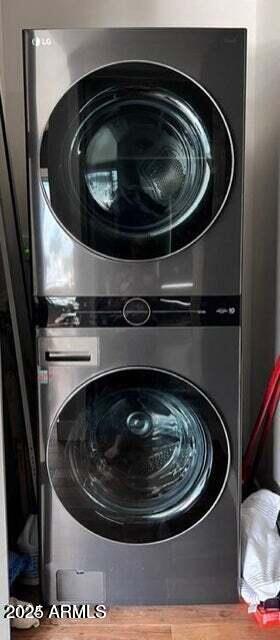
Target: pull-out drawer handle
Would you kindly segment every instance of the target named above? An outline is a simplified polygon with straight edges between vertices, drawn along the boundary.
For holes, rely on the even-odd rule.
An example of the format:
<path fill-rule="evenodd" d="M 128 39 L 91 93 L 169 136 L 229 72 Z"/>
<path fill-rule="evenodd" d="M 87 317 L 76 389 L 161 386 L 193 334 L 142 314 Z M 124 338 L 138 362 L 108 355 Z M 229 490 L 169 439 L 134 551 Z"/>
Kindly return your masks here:
<path fill-rule="evenodd" d="M 46 361 L 53 362 L 89 362 L 91 359 L 91 354 L 85 352 L 51 351 L 46 351 Z"/>

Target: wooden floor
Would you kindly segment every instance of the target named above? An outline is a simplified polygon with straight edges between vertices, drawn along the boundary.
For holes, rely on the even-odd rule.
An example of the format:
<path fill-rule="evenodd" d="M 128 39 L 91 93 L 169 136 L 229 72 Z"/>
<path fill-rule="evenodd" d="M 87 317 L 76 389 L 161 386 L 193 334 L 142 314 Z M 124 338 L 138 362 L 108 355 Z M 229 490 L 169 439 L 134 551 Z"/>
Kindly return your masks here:
<path fill-rule="evenodd" d="M 280 638 L 280 627 L 269 629 L 260 629 L 244 605 L 227 605 L 218 607 L 214 606 L 186 607 L 182 606 L 172 607 L 156 607 L 138 608 L 132 607 L 125 609 L 116 607 L 112 609 L 104 620 L 64 620 L 44 619 L 39 627 L 31 630 L 13 630 L 12 640 L 173 640 L 266 640 Z"/>

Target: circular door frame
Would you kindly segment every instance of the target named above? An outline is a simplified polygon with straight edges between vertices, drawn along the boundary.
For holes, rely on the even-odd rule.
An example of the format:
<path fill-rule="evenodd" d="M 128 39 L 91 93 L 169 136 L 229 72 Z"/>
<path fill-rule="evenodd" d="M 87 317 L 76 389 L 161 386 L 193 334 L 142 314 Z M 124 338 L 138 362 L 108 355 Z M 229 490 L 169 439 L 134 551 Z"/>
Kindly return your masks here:
<path fill-rule="evenodd" d="M 215 508 L 222 496 L 226 487 L 230 473 L 232 456 L 231 455 L 231 445 L 224 419 L 212 401 L 200 387 L 183 376 L 168 369 L 164 369 L 160 367 L 134 365 L 132 366 L 123 366 L 103 371 L 96 375 L 91 376 L 84 381 L 70 393 L 56 412 L 48 430 L 46 446 L 45 447 L 45 463 L 50 486 L 61 506 L 75 523 L 89 533 L 101 539 L 111 543 L 138 547 L 166 543 L 179 537 L 187 533 L 203 522 Z M 59 496 L 52 480 L 48 462 L 49 458 L 49 447 L 51 435 L 60 414 L 69 402 L 75 395 L 89 384 L 94 382 L 101 378 L 105 377 L 109 374 L 116 374 L 121 371 L 133 371 L 153 371 L 169 375 L 183 383 L 188 385 L 194 389 L 198 395 L 202 395 L 205 400 L 216 414 L 223 431 L 227 448 L 227 466 L 225 476 L 222 485 L 218 494 L 211 506 L 202 517 L 189 527 L 170 536 L 162 539 L 149 541 L 138 542 L 124 541 L 112 538 L 106 536 L 91 530 L 81 523 L 75 517 L 66 507 Z"/>
<path fill-rule="evenodd" d="M 51 111 L 45 124 L 42 129 L 38 145 L 38 161 L 40 189 L 45 202 L 50 210 L 56 221 L 69 237 L 92 255 L 118 263 L 131 263 L 135 264 L 148 263 L 169 259 L 187 249 L 204 237 L 216 222 L 220 216 L 227 202 L 232 186 L 234 178 L 236 161 L 233 141 L 230 129 L 222 110 L 215 99 L 207 89 L 191 76 L 185 73 L 177 68 L 162 62 L 140 59 L 123 59 L 123 60 L 105 64 L 95 68 L 94 71 L 83 74 L 79 79 L 72 82 L 62 94 L 56 104 Z M 44 187 L 41 172 L 40 156 L 44 136 L 50 118 L 54 110 L 59 103 L 76 84 L 90 75 L 108 68 L 124 64 L 131 64 L 143 64 L 159 66 L 176 73 L 182 76 L 192 83 L 205 94 L 219 114 L 224 125 L 228 138 L 231 155 L 231 168 L 228 186 L 221 204 L 218 210 L 213 218 L 203 231 L 192 240 L 183 246 L 169 254 L 155 257 L 143 258 L 124 258 L 116 257 L 103 253 L 92 248 L 74 235 L 65 225 L 60 219 L 54 210 Z"/>

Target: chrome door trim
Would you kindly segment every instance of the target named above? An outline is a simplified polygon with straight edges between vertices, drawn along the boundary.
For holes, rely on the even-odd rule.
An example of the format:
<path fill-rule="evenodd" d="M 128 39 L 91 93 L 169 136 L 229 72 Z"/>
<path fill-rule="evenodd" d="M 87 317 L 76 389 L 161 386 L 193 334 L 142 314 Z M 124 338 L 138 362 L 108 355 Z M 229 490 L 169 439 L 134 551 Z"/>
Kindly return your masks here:
<path fill-rule="evenodd" d="M 169 370 L 157 367 L 147 366 L 124 366 L 102 371 L 85 381 L 69 394 L 57 411 L 51 424 L 48 433 L 45 456 L 45 461 L 49 481 L 52 490 L 57 500 L 69 517 L 73 519 L 81 528 L 92 535 L 104 540 L 109 540 L 98 534 L 91 531 L 77 521 L 66 508 L 59 498 L 53 485 L 49 470 L 48 459 L 49 461 L 49 447 L 50 437 L 54 426 L 61 412 L 67 404 L 76 394 L 90 383 L 100 378 L 112 373 L 118 373 L 119 371 L 138 370 L 143 370 L 156 371 L 168 374 L 179 380 L 183 383 L 188 384 L 199 394 L 201 394 L 215 412 L 223 430 L 227 446 L 227 458 L 228 460 L 226 474 L 219 494 L 209 510 L 194 524 L 187 529 L 163 540 L 149 542 L 131 543 L 123 542 L 118 540 L 110 539 L 110 543 L 118 544 L 124 546 L 144 547 L 166 543 L 188 533 L 207 518 L 209 514 L 213 511 L 223 494 L 227 483 L 231 467 L 231 450 L 229 438 L 224 420 L 210 398 L 196 385 L 187 379 Z"/>
<path fill-rule="evenodd" d="M 171 258 L 185 250 L 201 239 L 215 223 L 224 208 L 229 196 L 234 176 L 235 168 L 235 155 L 233 142 L 229 126 L 225 117 L 221 109 L 211 94 L 196 80 L 187 74 L 172 66 L 155 61 L 140 59 L 125 59 L 97 67 L 91 72 L 82 75 L 79 79 L 72 83 L 62 95 L 59 100 L 51 111 L 42 131 L 38 141 L 38 155 L 37 159 L 38 163 L 39 185 L 42 195 L 47 206 L 56 221 L 68 236 L 91 254 L 98 256 L 104 259 L 119 263 L 147 263 L 159 261 Z M 216 214 L 204 231 L 186 245 L 170 254 L 153 258 L 133 259 L 122 259 L 107 255 L 92 249 L 88 245 L 84 244 L 65 227 L 56 214 L 47 198 L 45 194 L 45 190 L 42 184 L 39 158 L 40 154 L 43 137 L 50 118 L 53 111 L 69 90 L 82 80 L 91 74 L 116 65 L 126 64 L 124 63 L 132 63 L 157 65 L 175 72 L 181 75 L 196 85 L 209 99 L 217 110 L 223 122 L 228 136 L 231 152 L 231 170 L 228 187 L 223 200 Z"/>

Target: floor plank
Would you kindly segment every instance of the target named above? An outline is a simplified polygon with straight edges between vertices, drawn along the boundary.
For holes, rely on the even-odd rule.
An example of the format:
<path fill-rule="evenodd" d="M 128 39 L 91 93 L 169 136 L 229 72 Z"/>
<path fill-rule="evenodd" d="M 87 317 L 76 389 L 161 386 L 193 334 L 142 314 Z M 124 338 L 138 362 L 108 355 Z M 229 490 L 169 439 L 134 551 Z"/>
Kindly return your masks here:
<path fill-rule="evenodd" d="M 275 640 L 280 637 L 280 631 L 279 627 L 270 629 L 260 629 L 257 625 L 254 620 L 240 624 L 236 621 L 226 625 L 222 623 L 217 623 L 208 625 L 204 624 L 203 625 L 199 624 L 195 626 L 172 626 L 172 640 Z"/>
<path fill-rule="evenodd" d="M 14 631 L 12 636 L 13 640 L 93 640 L 172 640 L 171 626 L 165 625 L 155 625 L 141 626 L 141 633 L 138 625 L 117 626 L 113 625 L 106 625 L 99 621 L 99 626 L 96 625 L 94 629 L 90 626 L 81 625 L 69 626 L 47 626 L 43 625 L 32 630 L 26 631 Z"/>
<path fill-rule="evenodd" d="M 280 639 L 280 627 L 267 630 L 258 627 L 253 617 L 248 615 L 246 605 L 227 605 L 223 606 L 213 606 L 187 607 L 183 606 L 165 607 L 130 607 L 126 608 L 118 607 L 111 608 L 105 620 L 87 620 L 51 619 L 45 618 L 41 623 L 39 628 L 28 630 L 13 630 L 12 640 L 273 640 Z"/>
<path fill-rule="evenodd" d="M 154 606 L 146 607 L 114 607 L 108 611 L 106 618 L 103 623 L 107 625 L 126 625 L 130 624 L 137 625 L 159 624 L 178 625 L 182 624 L 189 625 L 197 622 L 199 616 L 200 622 L 218 621 L 227 622 L 244 620 L 248 621 L 247 607 L 243 604 L 238 605 L 226 605 L 217 607 L 216 605 L 195 607 L 193 606 L 166 606 L 158 607 Z M 73 625 L 99 625 L 101 620 L 79 620 L 59 619 L 53 618 L 44 620 L 44 625 L 60 625 L 64 626 Z"/>

